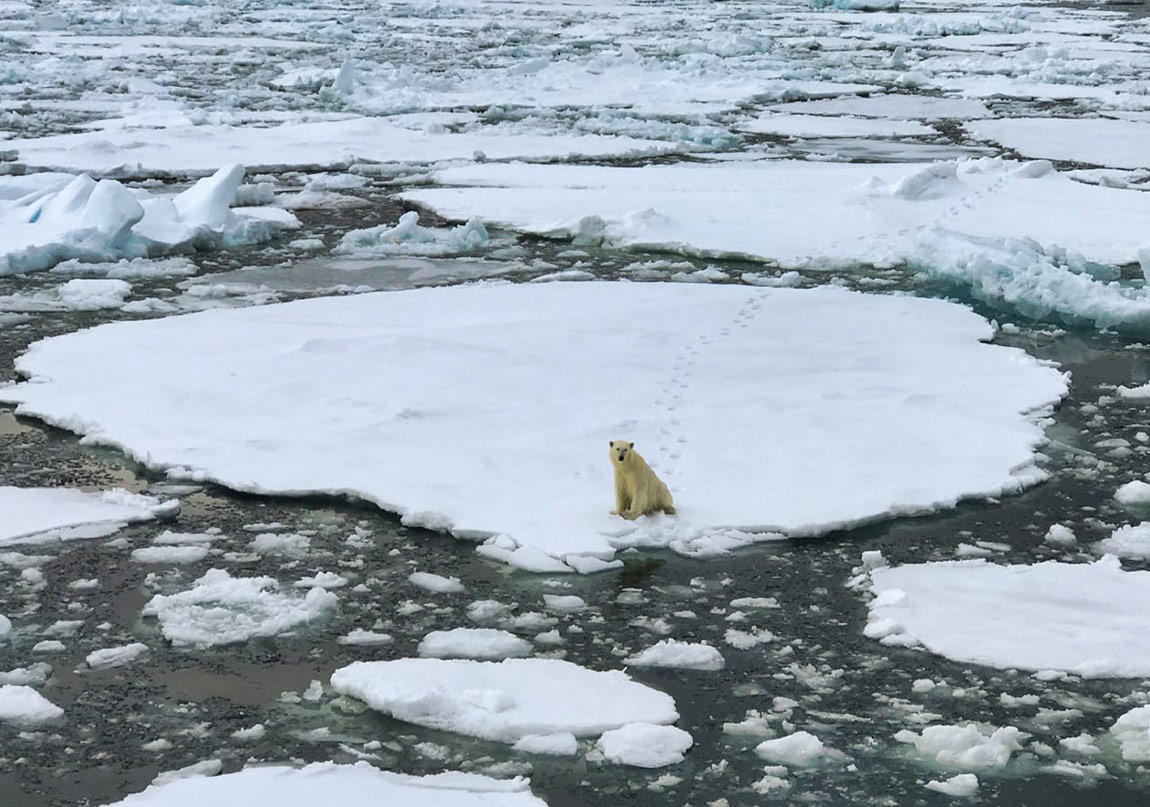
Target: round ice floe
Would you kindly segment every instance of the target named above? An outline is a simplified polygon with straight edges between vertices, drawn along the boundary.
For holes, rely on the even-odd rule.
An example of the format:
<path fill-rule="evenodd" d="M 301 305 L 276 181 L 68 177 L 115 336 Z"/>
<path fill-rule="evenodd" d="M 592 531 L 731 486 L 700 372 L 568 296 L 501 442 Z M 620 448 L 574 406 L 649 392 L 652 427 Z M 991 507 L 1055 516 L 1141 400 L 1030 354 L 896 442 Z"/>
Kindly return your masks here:
<path fill-rule="evenodd" d="M 1140 480 L 1134 480 L 1119 487 L 1115 493 L 1115 499 L 1124 505 L 1141 506 L 1150 505 L 1150 484 Z"/>
<path fill-rule="evenodd" d="M 382 804 L 394 804 L 406 807 L 481 807 L 497 803 L 503 807 L 546 807 L 542 801 L 531 794 L 526 779 L 497 780 L 474 774 L 450 772 L 422 778 L 381 771 L 364 762 L 353 765 L 342 765 L 326 762 L 312 764 L 300 769 L 279 766 L 255 767 L 223 776 L 184 778 L 132 795 L 108 807 L 192 807 L 205 804 L 245 804 L 268 803 L 284 807 L 311 807 L 328 804 L 344 807 L 377 807 Z"/>
<path fill-rule="evenodd" d="M 579 737 L 592 736 L 634 722 L 669 724 L 678 719 L 672 697 L 638 683 L 621 671 L 596 672 L 559 659 L 511 659 L 496 663 L 466 660 L 402 659 L 392 661 L 357 662 L 333 672 L 330 685 L 337 692 L 359 698 L 373 708 L 406 722 L 478 737 L 512 743 L 526 736 L 567 732 Z"/>
<path fill-rule="evenodd" d="M 831 287 L 803 290 L 701 284 L 594 283 L 477 285 L 307 300 L 285 304 L 114 324 L 37 343 L 17 363 L 35 382 L 0 389 L 0 399 L 21 403 L 20 411 L 82 428 L 148 462 L 253 492 L 337 492 L 360 497 L 403 515 L 406 524 L 433 525 L 472 539 L 490 536 L 489 556 L 547 571 L 597 569 L 622 546 L 664 546 L 692 555 L 779 537 L 777 530 L 809 536 L 886 515 L 950 507 L 961 498 L 1014 492 L 1043 478 L 1033 451 L 1043 439 L 1038 413 L 1066 393 L 1063 374 L 1018 350 L 984 343 L 994 334 L 988 322 L 963 307 L 938 300 L 852 293 Z M 628 437 L 672 489 L 680 514 L 630 522 L 611 515 L 613 482 L 604 443 Z"/>
<path fill-rule="evenodd" d="M 693 739 L 689 733 L 674 726 L 658 725 L 647 723 L 633 723 L 603 733 L 596 746 L 608 761 L 618 764 L 646 768 L 657 768 L 682 762 L 686 751 L 693 745 Z"/>
<path fill-rule="evenodd" d="M 279 583 L 271 577 L 233 578 L 226 570 L 212 569 L 196 581 L 190 589 L 171 595 L 157 595 L 143 608 L 143 614 L 158 617 L 164 636 L 174 644 L 204 647 L 243 641 L 254 637 L 280 634 L 320 617 L 338 603 L 337 596 L 321 588 L 311 588 L 304 597 L 278 593 Z"/>
<path fill-rule="evenodd" d="M 706 643 L 681 642 L 673 639 L 666 639 L 627 659 L 624 663 L 632 666 L 661 667 L 712 671 L 722 669 L 726 663 L 718 650 Z"/>
<path fill-rule="evenodd" d="M 1150 609 L 1150 571 L 1123 571 L 1117 557 L 1107 556 L 1091 564 L 1071 564 L 1052 561 L 1031 565 L 999 565 L 978 560 L 915 564 L 870 571 L 873 592 L 866 635 L 891 645 L 917 645 L 952 660 L 1008 669 L 1069 672 L 1087 677 L 1142 677 L 1150 675 L 1150 633 L 1145 628 L 1144 614 Z"/>
<path fill-rule="evenodd" d="M 452 630 L 431 632 L 422 639 L 417 650 L 419 656 L 426 658 L 464 658 L 488 660 L 500 660 L 505 658 L 530 656 L 534 652 L 531 643 L 503 630 L 484 628 L 457 628 Z"/>
<path fill-rule="evenodd" d="M 20 724 L 32 724 L 55 719 L 63 715 L 64 710 L 53 704 L 30 686 L 24 685 L 5 684 L 0 687 L 0 720 L 14 722 Z"/>

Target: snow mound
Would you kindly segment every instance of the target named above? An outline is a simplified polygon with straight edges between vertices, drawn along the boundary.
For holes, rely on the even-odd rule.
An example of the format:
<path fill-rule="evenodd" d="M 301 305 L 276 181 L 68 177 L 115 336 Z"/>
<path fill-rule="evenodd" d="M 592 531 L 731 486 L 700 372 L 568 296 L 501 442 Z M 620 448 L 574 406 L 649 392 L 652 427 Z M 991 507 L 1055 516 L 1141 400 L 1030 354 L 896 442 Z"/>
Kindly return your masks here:
<path fill-rule="evenodd" d="M 8 721 L 20 724 L 33 724 L 53 720 L 63 715 L 64 710 L 53 704 L 28 685 L 3 684 L 0 688 L 0 721 Z"/>
<path fill-rule="evenodd" d="M 565 285 L 490 284 L 333 298 L 109 325 L 36 343 L 16 366 L 33 381 L 0 389 L 0 400 L 130 454 L 175 476 L 214 481 L 243 491 L 294 494 L 314 491 L 356 495 L 402 515 L 404 523 L 450 531 L 461 538 L 488 540 L 481 551 L 490 557 L 538 571 L 599 571 L 620 547 L 666 547 L 699 557 L 789 535 L 816 535 L 885 516 L 934 511 L 966 498 L 1014 493 L 1045 478 L 1034 462 L 1042 411 L 1066 394 L 1065 376 L 1019 350 L 982 343 L 994 334 L 988 322 L 963 307 L 937 300 L 858 294 L 828 287 L 808 290 L 687 284 L 593 283 Z M 604 444 L 621 436 L 630 438 L 674 493 L 680 514 L 627 521 L 611 516 L 613 482 Z"/>
<path fill-rule="evenodd" d="M 650 667 L 661 667 L 713 671 L 722 669 L 726 664 L 719 651 L 707 643 L 682 642 L 672 639 L 662 640 L 638 654 L 626 659 L 624 663 L 631 666 Z"/>
<path fill-rule="evenodd" d="M 694 744 L 691 735 L 678 727 L 645 723 L 633 723 L 603 733 L 596 746 L 608 761 L 617 764 L 645 768 L 658 768 L 683 762 L 685 752 Z"/>
<path fill-rule="evenodd" d="M 497 803 L 502 807 L 546 807 L 545 803 L 531 794 L 525 779 L 498 780 L 475 774 L 452 772 L 422 777 L 408 776 L 378 770 L 364 761 L 348 766 L 323 761 L 298 769 L 281 766 L 252 767 L 235 773 L 212 777 L 202 776 L 178 779 L 162 785 L 154 785 L 139 793 L 131 795 L 108 807 L 201 807 L 204 803 L 235 804 L 275 803 L 279 807 L 313 807 L 318 804 L 338 804 L 342 807 L 377 807 L 381 804 L 401 804 L 405 807 L 486 807 Z"/>
<path fill-rule="evenodd" d="M 417 650 L 419 656 L 425 658 L 464 658 L 488 660 L 499 660 L 512 657 L 523 657 L 532 655 L 533 649 L 531 643 L 506 631 L 488 628 L 457 628 L 452 630 L 431 632 L 422 639 Z"/>
<path fill-rule="evenodd" d="M 466 660 L 402 659 L 392 661 L 356 662 L 333 672 L 330 685 L 337 692 L 361 699 L 371 707 L 405 722 L 511 744 L 527 736 L 566 732 L 578 737 L 591 736 L 635 722 L 670 724 L 679 718 L 671 697 L 634 681 L 622 671 L 597 672 L 565 661 L 548 659 L 511 659 L 496 663 Z"/>
<path fill-rule="evenodd" d="M 179 504 L 174 501 L 163 503 L 152 497 L 135 494 L 117 488 L 99 494 L 64 488 L 30 488 L 0 487 L 0 546 L 108 536 L 130 523 L 150 520 L 173 513 Z"/>
<path fill-rule="evenodd" d="M 1090 678 L 1150 676 L 1150 639 L 1141 616 L 1150 606 L 1150 571 L 1124 572 L 1117 557 L 1107 556 L 1091 564 L 1070 564 L 1050 561 L 1032 565 L 997 565 L 982 559 L 919 564 L 873 569 L 869 573 L 873 595 L 865 635 L 891 645 L 918 645 L 952 660 L 1006 669 L 1059 670 Z"/>
<path fill-rule="evenodd" d="M 143 615 L 157 617 L 165 637 L 175 645 L 203 648 L 281 634 L 319 618 L 337 605 L 338 597 L 322 588 L 311 588 L 304 597 L 278 593 L 279 583 L 272 577 L 234 578 L 225 570 L 213 568 L 196 581 L 190 589 L 171 595 L 156 595 L 144 606 Z"/>
<path fill-rule="evenodd" d="M 1005 767 L 1014 752 L 1022 749 L 1021 741 L 1029 736 L 1013 726 L 1000 728 L 981 726 L 969 722 L 966 726 L 950 725 L 928 726 L 919 734 L 909 730 L 901 730 L 894 736 L 898 742 L 913 744 L 918 753 L 947 768 L 963 770 L 981 770 Z"/>
<path fill-rule="evenodd" d="M 234 213 L 230 208 L 244 173 L 243 167 L 233 163 L 174 197 L 151 196 L 147 192 L 131 190 L 113 179 L 94 180 L 86 174 L 76 175 L 48 173 L 17 177 L 0 176 L 0 228 L 6 236 L 0 246 L 0 275 L 45 270 L 64 260 L 106 262 L 199 249 L 238 246 L 267 240 L 278 230 L 299 225 L 292 215 L 279 211 L 273 219 L 263 215 Z"/>

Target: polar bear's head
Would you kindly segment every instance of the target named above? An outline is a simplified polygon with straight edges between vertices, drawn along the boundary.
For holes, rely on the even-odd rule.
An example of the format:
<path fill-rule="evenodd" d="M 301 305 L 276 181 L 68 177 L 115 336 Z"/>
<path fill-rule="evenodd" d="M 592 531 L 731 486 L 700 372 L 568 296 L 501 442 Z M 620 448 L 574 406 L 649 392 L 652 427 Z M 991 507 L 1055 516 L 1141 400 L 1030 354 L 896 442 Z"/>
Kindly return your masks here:
<path fill-rule="evenodd" d="M 610 441 L 610 452 L 612 463 L 624 464 L 631 454 L 634 448 L 634 442 L 630 442 L 622 440 Z"/>

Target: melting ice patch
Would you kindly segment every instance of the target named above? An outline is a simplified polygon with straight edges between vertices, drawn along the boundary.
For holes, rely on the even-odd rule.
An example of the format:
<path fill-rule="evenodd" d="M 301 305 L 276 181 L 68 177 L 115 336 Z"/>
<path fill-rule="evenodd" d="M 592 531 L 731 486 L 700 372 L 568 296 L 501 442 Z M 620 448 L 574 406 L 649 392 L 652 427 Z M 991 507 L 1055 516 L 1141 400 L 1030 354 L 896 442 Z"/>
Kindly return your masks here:
<path fill-rule="evenodd" d="M 404 521 L 486 541 L 484 555 L 541 571 L 598 570 L 623 546 L 665 547 L 702 556 L 787 534 L 813 535 L 886 515 L 932 511 L 968 497 L 1016 492 L 1045 476 L 1034 462 L 1042 412 L 1066 392 L 1064 375 L 1014 349 L 983 344 L 993 333 L 988 323 L 965 308 L 936 300 L 855 294 L 832 288 L 804 290 L 675 284 L 588 283 L 562 286 L 498 284 L 365 295 L 111 325 L 37 343 L 17 364 L 34 382 L 1 389 L 0 398 L 21 403 L 19 410 L 74 429 L 178 476 L 214 480 L 244 491 L 294 494 L 317 491 L 355 495 L 401 514 Z M 607 442 L 628 436 L 672 489 L 680 514 L 629 521 L 608 514 L 614 503 Z"/>
<path fill-rule="evenodd" d="M 405 807 L 487 807 L 496 803 L 503 807 L 546 807 L 545 803 L 530 793 L 527 781 L 521 778 L 498 780 L 475 774 L 455 772 L 419 777 L 381 771 L 365 762 L 347 766 L 323 761 L 299 769 L 282 766 L 259 766 L 220 776 L 193 776 L 150 787 L 140 793 L 131 795 L 108 807 L 191 807 L 208 803 L 229 804 L 273 803 L 285 807 L 309 807 L 321 804 L 338 804 L 342 807 L 377 807 L 381 804 L 401 804 Z"/>
<path fill-rule="evenodd" d="M 102 537 L 114 533 L 129 523 L 149 520 L 173 513 L 178 507 L 178 501 L 163 502 L 153 497 L 130 493 L 122 489 L 93 493 L 65 488 L 32 488 L 0 487 L 0 546 L 15 544 Z"/>
<path fill-rule="evenodd" d="M 264 241 L 283 228 L 299 227 L 295 217 L 283 210 L 251 209 L 239 214 L 230 209 L 244 174 L 243 166 L 233 164 L 225 167 L 174 197 L 155 196 L 109 179 L 97 181 L 86 175 L 47 173 L 16 177 L 0 176 L 0 229 L 5 233 L 0 248 L 0 275 L 43 270 L 63 261 L 107 262 L 212 247 L 230 247 Z"/>
<path fill-rule="evenodd" d="M 670 724 L 679 719 L 672 697 L 634 681 L 622 671 L 596 672 L 565 661 L 548 659 L 510 659 L 496 663 L 466 660 L 400 659 L 392 661 L 356 662 L 333 672 L 330 684 L 335 691 L 358 698 L 376 710 L 413 724 L 512 744 L 528 736 L 569 733 L 577 737 L 595 736 L 631 723 Z"/>
<path fill-rule="evenodd" d="M 1032 565 L 997 565 L 982 559 L 885 567 L 869 570 L 872 595 L 865 635 L 889 645 L 917 645 L 954 661 L 1033 671 L 1063 671 L 1089 678 L 1114 677 L 1142 677 L 1150 675 L 1150 639 L 1143 616 L 1150 607 L 1150 571 L 1123 571 L 1117 557 L 1107 556 L 1091 564 L 1070 564 L 1050 561 Z"/>
<path fill-rule="evenodd" d="M 164 636 L 175 645 L 203 648 L 281 634 L 320 618 L 339 603 L 337 596 L 322 588 L 314 587 L 301 596 L 280 593 L 278 581 L 269 577 L 234 578 L 225 569 L 211 569 L 197 580 L 190 589 L 171 595 L 156 595 L 144 606 L 143 615 L 157 617 Z"/>

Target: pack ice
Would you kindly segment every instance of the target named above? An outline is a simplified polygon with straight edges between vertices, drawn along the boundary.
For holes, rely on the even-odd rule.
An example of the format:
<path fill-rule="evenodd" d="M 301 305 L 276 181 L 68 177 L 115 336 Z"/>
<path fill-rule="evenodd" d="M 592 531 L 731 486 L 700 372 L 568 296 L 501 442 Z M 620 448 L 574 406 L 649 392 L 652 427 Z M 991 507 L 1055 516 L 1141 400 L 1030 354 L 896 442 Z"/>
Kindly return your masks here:
<path fill-rule="evenodd" d="M 0 275 L 43 270 L 65 260 L 106 261 L 168 254 L 193 248 L 230 247 L 264 241 L 280 230 L 299 226 L 293 215 L 279 209 L 254 208 L 239 214 L 230 209 L 245 172 L 243 166 L 231 163 L 172 198 L 130 189 L 112 179 L 95 180 L 86 174 L 37 173 L 26 176 L 0 176 L 0 269 Z"/>
<path fill-rule="evenodd" d="M 118 489 L 95 493 L 66 488 L 34 488 L 0 487 L 0 546 L 16 544 L 99 537 L 110 535 L 130 523 L 150 520 L 173 512 L 179 506 L 175 500 L 163 503 L 158 499 Z"/>
<path fill-rule="evenodd" d="M 917 645 L 951 660 L 1005 669 L 1067 672 L 1090 678 L 1115 677 L 1141 678 L 1150 675 L 1150 639 L 1143 616 L 1150 607 L 1150 571 L 1124 571 L 1117 557 L 1106 556 L 1095 562 L 1078 564 L 1049 561 L 1032 565 L 997 565 L 982 559 L 883 567 L 869 571 L 872 594 L 866 636 L 891 645 Z"/>
<path fill-rule="evenodd" d="M 994 332 L 987 322 L 963 307 L 936 300 L 856 294 L 833 288 L 806 290 L 667 284 L 587 283 L 551 285 L 492 284 L 324 299 L 111 325 L 36 343 L 17 365 L 32 381 L 0 390 L 0 399 L 21 404 L 18 410 L 116 447 L 175 476 L 215 480 L 240 491 L 285 494 L 320 492 L 356 496 L 403 515 L 403 521 L 487 541 L 480 551 L 498 560 L 542 571 L 594 571 L 624 546 L 660 546 L 695 555 L 788 535 L 813 535 L 889 515 L 933 511 L 966 498 L 1012 493 L 1044 478 L 1034 461 L 1042 413 L 1067 391 L 1064 375 L 1015 349 L 983 344 Z M 607 441 L 629 438 L 672 489 L 680 514 L 626 521 L 609 513 L 615 502 Z"/>

